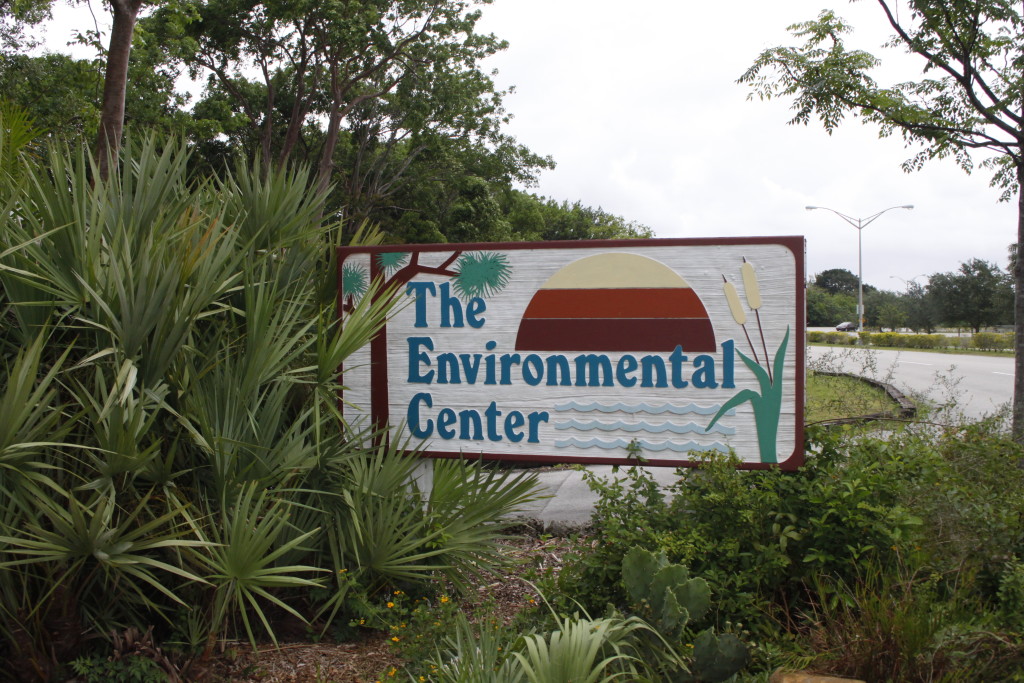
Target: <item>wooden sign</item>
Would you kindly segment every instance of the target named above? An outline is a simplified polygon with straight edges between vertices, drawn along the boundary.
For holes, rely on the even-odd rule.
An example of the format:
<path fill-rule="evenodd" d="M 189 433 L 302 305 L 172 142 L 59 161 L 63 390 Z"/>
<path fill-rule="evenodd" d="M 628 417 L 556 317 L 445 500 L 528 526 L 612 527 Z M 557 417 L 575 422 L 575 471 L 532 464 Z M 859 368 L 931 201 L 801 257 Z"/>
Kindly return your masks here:
<path fill-rule="evenodd" d="M 425 455 L 436 457 L 480 457 L 520 461 L 688 466 L 705 451 L 735 452 L 747 468 L 778 466 L 789 470 L 802 464 L 804 364 L 804 238 L 780 237 L 395 246 L 339 249 L 339 311 L 350 310 L 376 279 L 396 286 L 406 301 L 379 337 L 348 360 L 343 370 L 345 416 L 389 425 L 393 435 L 422 441 Z"/>

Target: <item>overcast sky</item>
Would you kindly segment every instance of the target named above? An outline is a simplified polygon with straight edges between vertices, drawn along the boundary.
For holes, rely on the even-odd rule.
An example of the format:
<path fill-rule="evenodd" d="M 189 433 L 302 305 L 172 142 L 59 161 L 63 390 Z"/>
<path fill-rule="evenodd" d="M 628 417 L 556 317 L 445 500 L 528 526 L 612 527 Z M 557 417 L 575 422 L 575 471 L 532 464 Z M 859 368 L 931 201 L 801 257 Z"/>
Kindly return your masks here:
<path fill-rule="evenodd" d="M 1006 268 L 1007 247 L 1015 238 L 1015 205 L 1000 202 L 984 169 L 967 176 L 950 160 L 933 162 L 923 171 L 907 175 L 899 165 L 916 151 L 897 138 L 879 139 L 877 129 L 851 118 L 831 137 L 818 125 L 788 126 L 790 101 L 747 101 L 748 89 L 735 81 L 766 47 L 795 44 L 785 27 L 814 17 L 828 7 L 855 25 L 847 47 L 865 49 L 884 60 L 878 80 L 884 84 L 918 77 L 921 63 L 899 52 L 881 48 L 890 33 L 874 0 L 851 2 L 832 0 L 738 0 L 728 3 L 635 0 L 630 4 L 605 0 L 496 0 L 484 8 L 480 28 L 509 41 L 509 49 L 489 60 L 500 87 L 516 86 L 505 104 L 514 117 L 507 131 L 536 153 L 553 156 L 558 168 L 542 173 L 536 193 L 559 200 L 579 201 L 652 227 L 658 237 L 805 235 L 808 276 L 833 267 L 857 272 L 857 230 L 826 211 L 805 211 L 805 205 L 825 206 L 854 217 L 866 217 L 893 205 L 914 204 L 916 209 L 890 211 L 863 230 L 864 281 L 883 289 L 903 289 L 905 280 L 956 269 L 966 258 L 982 258 Z M 72 9 L 55 6 L 57 25 L 92 23 L 87 13 L 72 20 Z M 51 30 L 47 42 L 61 50 L 67 40 L 67 28 Z M 101 21 L 109 15 L 96 4 Z"/>
<path fill-rule="evenodd" d="M 509 49 L 491 60 L 499 85 L 517 87 L 506 103 L 514 118 L 508 131 L 537 153 L 552 155 L 559 166 L 543 174 L 536 192 L 555 199 L 579 200 L 652 227 L 658 237 L 687 237 L 797 234 L 807 237 L 807 276 L 833 267 L 857 271 L 857 230 L 826 211 L 805 211 L 805 205 L 825 206 L 855 217 L 866 217 L 893 205 L 914 204 L 916 209 L 890 211 L 862 231 L 864 281 L 883 289 L 903 289 L 903 280 L 957 268 L 966 258 L 983 258 L 1006 268 L 1008 244 L 1015 241 L 1016 217 L 1014 204 L 1000 203 L 984 169 L 967 176 L 952 160 L 935 161 L 922 172 L 905 174 L 899 165 L 915 152 L 899 139 L 879 139 L 877 129 L 852 118 L 831 137 L 818 125 L 788 126 L 790 102 L 747 100 L 748 89 L 735 81 L 766 47 L 797 44 L 785 27 L 814 17 L 829 7 L 856 27 L 846 46 L 867 50 L 885 61 L 884 84 L 919 76 L 919 62 L 881 46 L 888 36 L 884 17 L 874 1 L 798 0 L 738 0 L 728 3 L 701 3 L 672 0 L 635 0 L 631 4 L 601 0 L 497 0 L 483 10 L 482 28 L 510 41 Z"/>

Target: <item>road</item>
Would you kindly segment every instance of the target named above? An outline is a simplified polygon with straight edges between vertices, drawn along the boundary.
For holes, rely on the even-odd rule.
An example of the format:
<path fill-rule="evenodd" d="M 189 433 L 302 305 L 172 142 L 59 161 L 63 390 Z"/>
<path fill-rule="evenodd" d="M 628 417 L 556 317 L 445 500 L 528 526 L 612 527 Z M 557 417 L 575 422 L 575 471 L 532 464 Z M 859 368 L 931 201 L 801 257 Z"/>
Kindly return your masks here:
<path fill-rule="evenodd" d="M 1013 384 L 1013 359 L 1009 356 L 997 356 L 944 354 L 913 351 L 810 346 L 808 354 L 808 364 L 811 369 L 845 371 L 889 382 L 913 398 L 924 397 L 940 404 L 955 402 L 966 417 L 977 418 L 992 414 L 1011 400 Z"/>

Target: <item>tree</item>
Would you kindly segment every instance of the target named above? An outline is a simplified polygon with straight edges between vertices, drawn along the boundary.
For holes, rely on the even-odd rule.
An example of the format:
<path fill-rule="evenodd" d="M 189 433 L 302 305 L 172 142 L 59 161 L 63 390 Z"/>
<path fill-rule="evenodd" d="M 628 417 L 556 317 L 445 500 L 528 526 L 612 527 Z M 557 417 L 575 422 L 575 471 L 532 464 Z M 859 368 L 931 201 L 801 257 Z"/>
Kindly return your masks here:
<path fill-rule="evenodd" d="M 0 55 L 0 90 L 6 100 L 24 109 L 39 127 L 54 137 L 67 141 L 75 140 L 94 139 L 98 131 L 100 89 L 102 85 L 102 72 L 89 60 L 78 60 L 62 54 L 47 54 L 35 57 L 23 54 Z"/>
<path fill-rule="evenodd" d="M 0 2 L 0 51 L 7 53 L 24 51 L 36 46 L 37 42 L 25 33 L 25 27 L 33 26 L 51 18 L 50 6 L 53 0 L 15 0 L 17 1 Z"/>
<path fill-rule="evenodd" d="M 473 176 L 490 185 L 535 184 L 537 170 L 554 166 L 551 160 L 534 154 L 500 131 L 509 118 L 502 105 L 503 94 L 480 65 L 482 60 L 507 46 L 493 35 L 475 32 L 480 13 L 472 8 L 490 0 L 333 0 L 327 1 L 184 0 L 166 5 L 141 23 L 167 47 L 172 62 L 186 66 L 193 76 L 207 75 L 206 91 L 194 109 L 222 121 L 219 139 L 200 142 L 211 161 L 234 147 L 249 156 L 258 154 L 280 166 L 298 162 L 317 168 L 316 189 L 325 194 L 325 213 L 345 217 L 352 226 L 366 219 L 380 223 L 393 239 L 436 242 L 446 239 L 450 223 L 440 216 L 456 206 L 478 210 L 487 202 Z M 502 235 L 502 230 L 485 229 L 491 240 Z"/>
<path fill-rule="evenodd" d="M 811 283 L 806 289 L 807 312 L 807 325 L 813 327 L 831 327 L 841 322 L 854 320 L 857 300 L 855 296 L 848 293 L 832 293 L 819 285 Z"/>
<path fill-rule="evenodd" d="M 139 13 L 145 0 L 108 0 L 112 15 L 112 24 L 110 38 L 106 50 L 97 138 L 95 150 L 98 161 L 100 178 L 107 179 L 109 172 L 109 163 L 116 160 L 121 146 L 125 115 L 125 100 L 129 77 L 130 57 Z M 20 2 L 0 3 L 0 48 L 23 52 L 35 44 L 24 35 L 24 27 L 38 24 L 50 17 L 54 0 L 25 0 Z"/>
<path fill-rule="evenodd" d="M 816 275 L 813 283 L 831 294 L 838 294 L 843 293 L 853 295 L 857 295 L 859 281 L 858 277 L 847 269 L 837 268 L 833 268 L 822 272 Z M 865 293 L 872 291 L 874 288 L 866 284 L 863 287 Z"/>
<path fill-rule="evenodd" d="M 761 98 L 792 97 L 795 114 L 790 123 L 808 123 L 815 116 L 830 133 L 850 114 L 880 127 L 883 136 L 899 132 L 907 142 L 921 145 L 923 149 L 903 164 L 907 171 L 919 169 L 925 161 L 952 156 L 968 173 L 975 165 L 970 153 L 975 150 L 994 153 L 980 164 L 994 172 L 993 183 L 1003 189 L 1001 200 L 1018 199 L 1017 244 L 1024 242 L 1024 67 L 1020 37 L 1024 24 L 1021 4 L 1003 0 L 964 0 L 950 3 L 937 0 L 909 0 L 907 10 L 898 11 L 894 0 L 875 0 L 894 33 L 891 43 L 924 60 L 921 79 L 882 88 L 868 73 L 880 62 L 867 52 L 847 49 L 842 39 L 851 27 L 829 10 L 821 12 L 816 20 L 793 25 L 790 30 L 805 41 L 802 47 L 776 47 L 765 50 L 739 79 Z M 1013 436 L 1024 443 L 1024 256 L 1019 249 L 1013 272 L 1015 287 L 1015 369 L 1013 414 Z"/>
<path fill-rule="evenodd" d="M 930 334 L 934 331 L 938 324 L 938 316 L 934 297 L 929 295 L 926 287 L 912 279 L 907 284 L 907 291 L 900 297 L 906 316 L 906 325 L 916 332 L 923 331 Z"/>
<path fill-rule="evenodd" d="M 959 271 L 934 274 L 930 279 L 928 287 L 930 295 L 934 297 L 941 319 L 948 324 L 969 326 L 975 334 L 985 327 L 999 324 L 1010 319 L 1013 313 L 1006 306 L 1010 286 L 1008 277 L 994 264 L 978 259 L 971 259 L 961 265 Z"/>
<path fill-rule="evenodd" d="M 878 327 L 880 330 L 886 328 L 893 330 L 903 326 L 906 320 L 906 313 L 901 303 L 900 296 L 895 292 L 884 290 L 873 290 L 865 293 L 865 327 Z"/>
<path fill-rule="evenodd" d="M 117 158 L 123 134 L 126 94 L 133 35 L 139 12 L 145 0 L 109 0 L 113 19 L 104 72 L 104 83 L 96 151 L 101 179 L 107 179 L 109 172 L 109 164 Z"/>

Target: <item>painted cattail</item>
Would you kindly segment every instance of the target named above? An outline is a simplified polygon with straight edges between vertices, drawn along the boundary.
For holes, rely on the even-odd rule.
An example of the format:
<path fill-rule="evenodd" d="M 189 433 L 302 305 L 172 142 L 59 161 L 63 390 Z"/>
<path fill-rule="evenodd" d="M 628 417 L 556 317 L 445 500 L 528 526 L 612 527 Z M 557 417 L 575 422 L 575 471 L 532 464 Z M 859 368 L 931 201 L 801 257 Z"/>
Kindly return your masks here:
<path fill-rule="evenodd" d="M 767 370 L 770 381 L 772 381 L 772 369 L 771 367 L 763 329 L 760 318 L 759 309 L 762 304 L 760 289 L 755 269 L 744 257 L 741 272 L 748 304 L 750 308 L 754 311 L 765 357 L 765 361 L 768 365 Z"/>
<path fill-rule="evenodd" d="M 757 276 L 753 265 L 744 259 L 741 268 L 741 272 L 746 296 L 749 307 L 755 311 L 761 307 L 762 301 Z"/>
<path fill-rule="evenodd" d="M 737 291 L 734 285 L 723 276 L 724 283 L 723 288 L 730 310 L 735 321 L 742 326 L 746 324 L 746 314 L 738 295 Z"/>

